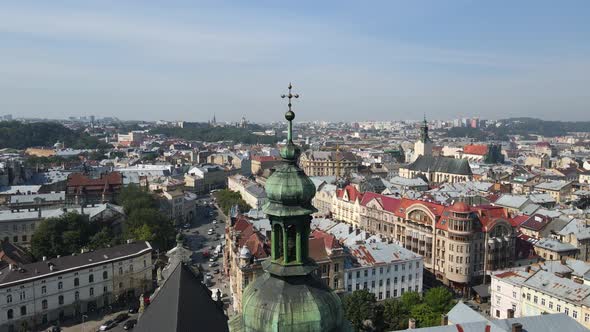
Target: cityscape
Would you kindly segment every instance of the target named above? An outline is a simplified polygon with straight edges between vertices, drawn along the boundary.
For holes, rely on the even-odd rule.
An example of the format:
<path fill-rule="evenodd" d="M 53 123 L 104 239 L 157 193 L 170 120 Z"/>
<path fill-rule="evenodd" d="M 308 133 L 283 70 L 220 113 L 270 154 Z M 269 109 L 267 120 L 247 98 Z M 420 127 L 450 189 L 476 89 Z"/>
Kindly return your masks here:
<path fill-rule="evenodd" d="M 586 2 L 571 1 L 553 6 L 529 2 L 502 6 L 464 1 L 354 4 L 350 3 L 294 4 L 187 2 L 175 0 L 163 7 L 153 4 L 48 4 L 32 1 L 0 7 L 0 33 L 6 40 L 1 57 L 0 100 L 0 332 L 180 331 L 283 332 L 381 332 L 414 330 L 424 332 L 511 332 L 588 331 L 590 327 L 590 117 L 586 86 L 589 53 L 582 32 L 588 33 Z M 292 35 L 293 46 L 278 36 L 298 30 L 310 38 Z M 547 38 L 542 46 L 531 37 L 537 33 Z M 396 80 L 414 75 L 405 85 Z M 478 36 L 490 38 L 484 48 Z"/>

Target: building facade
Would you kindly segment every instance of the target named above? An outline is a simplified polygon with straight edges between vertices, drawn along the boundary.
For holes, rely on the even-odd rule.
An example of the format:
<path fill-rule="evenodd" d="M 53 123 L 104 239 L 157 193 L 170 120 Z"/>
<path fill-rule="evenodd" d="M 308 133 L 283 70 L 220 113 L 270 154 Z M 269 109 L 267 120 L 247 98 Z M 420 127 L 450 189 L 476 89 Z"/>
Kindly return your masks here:
<path fill-rule="evenodd" d="M 328 176 L 345 177 L 350 174 L 358 171 L 360 163 L 359 159 L 355 155 L 350 152 L 332 151 L 316 151 L 308 150 L 302 154 L 299 160 L 299 166 L 303 169 L 307 176 Z"/>
<path fill-rule="evenodd" d="M 152 289 L 152 248 L 148 242 L 137 242 L 75 255 L 48 259 L 20 266 L 9 266 L 3 269 L 0 278 L 0 331 L 18 331 L 24 324 L 33 330 L 37 325 L 62 321 L 68 318 L 78 317 L 91 310 L 101 308 L 111 303 L 125 299 L 136 301 L 142 293 Z"/>

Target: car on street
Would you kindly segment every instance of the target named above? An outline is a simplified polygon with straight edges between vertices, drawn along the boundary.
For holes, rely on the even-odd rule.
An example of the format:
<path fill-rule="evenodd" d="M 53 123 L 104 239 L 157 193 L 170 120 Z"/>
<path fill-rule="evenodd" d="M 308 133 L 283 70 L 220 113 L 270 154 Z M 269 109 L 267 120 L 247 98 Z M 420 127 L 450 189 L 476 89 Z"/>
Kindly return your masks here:
<path fill-rule="evenodd" d="M 137 319 L 130 319 L 123 325 L 123 329 L 128 330 L 132 329 L 137 323 Z"/>
<path fill-rule="evenodd" d="M 218 268 L 214 270 L 214 274 L 219 274 L 220 272 L 219 268 Z"/>
<path fill-rule="evenodd" d="M 138 308 L 136 307 L 131 307 L 128 309 L 128 313 L 133 314 L 138 312 Z"/>
<path fill-rule="evenodd" d="M 206 273 L 206 275 L 205 275 L 207 280 L 211 280 L 212 279 L 212 275 L 210 273 Z"/>
<path fill-rule="evenodd" d="M 51 326 L 50 328 L 45 331 L 50 332 L 60 332 L 62 331 L 60 327 L 56 326 Z"/>
<path fill-rule="evenodd" d="M 214 262 L 210 263 L 209 266 L 211 268 L 219 266 L 218 265 L 218 263 Z"/>
<path fill-rule="evenodd" d="M 112 320 L 108 320 L 104 322 L 99 328 L 100 331 L 106 331 L 116 326 L 116 323 Z"/>
<path fill-rule="evenodd" d="M 212 228 L 208 230 L 208 235 L 213 235 L 214 233 L 214 228 L 213 230 Z"/>
<path fill-rule="evenodd" d="M 191 225 L 188 223 L 184 225 L 185 230 L 186 229 L 190 228 Z"/>
<path fill-rule="evenodd" d="M 214 219 L 213 224 L 217 224 L 217 221 L 215 220 Z"/>
<path fill-rule="evenodd" d="M 208 248 L 211 250 L 215 250 L 215 246 L 213 245 L 212 245 Z"/>
<path fill-rule="evenodd" d="M 120 323 L 124 321 L 129 318 L 129 315 L 126 313 L 122 313 L 118 315 L 114 318 L 114 320 L 116 323 Z"/>
<path fill-rule="evenodd" d="M 217 257 L 214 256 L 209 258 L 209 262 L 215 262 L 217 258 Z"/>

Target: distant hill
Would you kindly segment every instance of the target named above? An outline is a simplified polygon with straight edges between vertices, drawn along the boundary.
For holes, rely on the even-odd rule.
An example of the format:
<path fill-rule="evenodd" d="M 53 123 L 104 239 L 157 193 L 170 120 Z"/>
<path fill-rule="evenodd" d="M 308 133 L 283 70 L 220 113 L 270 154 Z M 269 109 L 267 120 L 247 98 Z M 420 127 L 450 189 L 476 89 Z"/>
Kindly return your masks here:
<path fill-rule="evenodd" d="M 226 127 L 213 127 L 206 124 L 198 124 L 194 123 L 183 128 L 175 127 L 157 127 L 150 130 L 150 134 L 161 134 L 171 138 L 174 137 L 189 140 L 211 142 L 227 140 L 233 141 L 237 143 L 256 144 L 269 144 L 277 142 L 282 137 L 274 136 L 260 136 L 252 134 L 252 132 L 262 130 L 258 125 L 249 125 L 248 128 Z"/>
<path fill-rule="evenodd" d="M 474 129 L 475 128 L 452 128 L 447 131 L 448 137 L 467 137 L 482 140 L 505 140 L 510 135 L 519 135 L 527 137 L 531 135 L 540 135 L 548 137 L 564 136 L 571 132 L 586 132 L 590 131 L 590 121 L 580 122 L 548 121 L 539 119 L 522 117 L 523 118 L 512 118 L 500 120 L 495 124 L 486 127 Z"/>
<path fill-rule="evenodd" d="M 71 130 L 58 123 L 52 122 L 46 122 L 24 123 L 16 121 L 10 121 L 8 122 L 0 122 L 0 148 L 6 148 L 23 149 L 35 146 L 51 147 L 58 141 L 63 142 L 67 148 L 81 149 L 84 148 L 93 149 L 110 147 L 110 145 L 100 141 L 95 137 L 93 137 L 84 132 Z"/>

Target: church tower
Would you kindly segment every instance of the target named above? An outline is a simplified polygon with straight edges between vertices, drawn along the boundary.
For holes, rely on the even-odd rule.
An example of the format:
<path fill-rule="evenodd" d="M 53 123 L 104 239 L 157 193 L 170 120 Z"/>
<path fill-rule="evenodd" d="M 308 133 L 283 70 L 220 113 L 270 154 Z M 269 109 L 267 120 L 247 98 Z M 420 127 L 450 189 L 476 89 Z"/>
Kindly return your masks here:
<path fill-rule="evenodd" d="M 271 257 L 263 263 L 264 274 L 257 278 L 244 289 L 242 303 L 243 307 L 242 315 L 232 318 L 229 325 L 232 332 L 270 332 L 279 331 L 284 332 L 313 331 L 332 332 L 349 331 L 350 325 L 344 319 L 341 299 L 318 278 L 314 271 L 319 267 L 309 256 L 309 243 L 311 216 L 317 210 L 310 204 L 315 194 L 315 186 L 296 163 L 301 153 L 301 149 L 292 142 L 292 124 L 295 114 L 291 109 L 291 99 L 300 97 L 292 92 L 289 84 L 289 94 L 281 96 L 289 99 L 288 108 L 285 117 L 288 122 L 287 144 L 280 151 L 283 163 L 268 179 L 265 185 L 267 202 L 262 209 L 269 217 L 271 224 Z"/>
<path fill-rule="evenodd" d="M 428 134 L 428 124 L 425 116 L 423 122 L 420 128 L 420 135 L 419 139 L 415 142 L 414 147 L 413 162 L 420 156 L 432 156 L 432 142 Z"/>

